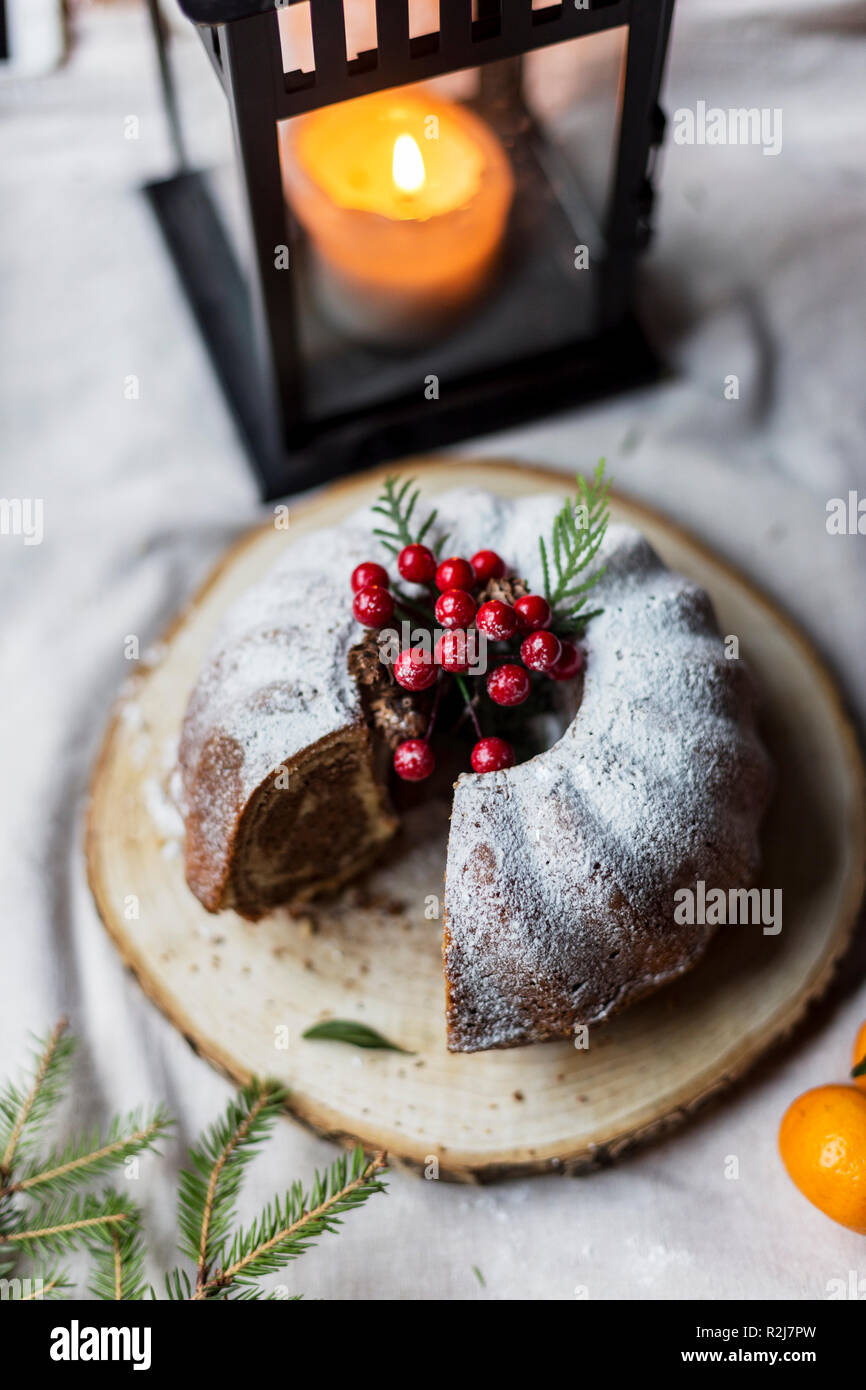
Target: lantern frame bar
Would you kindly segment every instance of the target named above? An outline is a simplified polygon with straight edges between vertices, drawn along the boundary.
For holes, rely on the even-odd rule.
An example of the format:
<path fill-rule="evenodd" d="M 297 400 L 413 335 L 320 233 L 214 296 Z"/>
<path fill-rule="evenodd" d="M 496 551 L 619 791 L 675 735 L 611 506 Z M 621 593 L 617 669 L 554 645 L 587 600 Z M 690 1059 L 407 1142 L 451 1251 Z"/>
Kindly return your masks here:
<path fill-rule="evenodd" d="M 325 105 L 526 54 L 531 51 L 628 24 L 633 0 L 594 0 L 593 9 L 578 9 L 568 2 L 533 11 L 530 0 L 503 0 L 500 24 L 495 33 L 488 33 L 489 18 L 472 21 L 471 0 L 453 0 L 440 6 L 440 31 L 409 38 L 407 4 L 381 0 L 377 5 L 377 47 L 348 60 L 341 0 L 310 0 L 315 71 L 283 73 L 278 81 L 277 104 L 280 120 Z M 256 18 L 279 28 L 278 9 Z"/>

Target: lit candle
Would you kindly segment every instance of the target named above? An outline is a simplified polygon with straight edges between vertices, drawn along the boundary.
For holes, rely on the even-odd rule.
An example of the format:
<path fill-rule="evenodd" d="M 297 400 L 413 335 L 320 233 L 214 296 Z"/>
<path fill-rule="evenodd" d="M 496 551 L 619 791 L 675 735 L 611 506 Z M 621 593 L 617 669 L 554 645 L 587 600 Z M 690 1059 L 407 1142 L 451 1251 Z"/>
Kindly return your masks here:
<path fill-rule="evenodd" d="M 331 315 L 345 329 L 360 337 L 398 344 L 442 332 L 486 287 L 497 262 L 513 194 L 513 175 L 502 145 L 489 127 L 469 110 L 415 88 L 390 91 L 319 109 L 283 127 L 283 174 L 286 194 L 312 245 L 321 295 Z"/>

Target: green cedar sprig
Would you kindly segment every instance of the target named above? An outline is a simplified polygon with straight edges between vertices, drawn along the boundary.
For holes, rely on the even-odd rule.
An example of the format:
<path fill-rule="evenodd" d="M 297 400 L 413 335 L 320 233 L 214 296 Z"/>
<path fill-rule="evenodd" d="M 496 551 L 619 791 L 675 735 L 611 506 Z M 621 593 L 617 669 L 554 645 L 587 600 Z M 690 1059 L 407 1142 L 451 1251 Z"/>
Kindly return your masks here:
<path fill-rule="evenodd" d="M 604 566 L 580 580 L 580 576 L 595 556 L 604 539 L 609 521 L 609 496 L 610 482 L 604 478 L 605 460 L 601 458 L 589 483 L 582 475 L 577 475 L 577 496 L 567 499 L 555 518 L 549 544 L 539 537 L 539 548 L 543 571 L 545 596 L 554 611 L 554 629 L 566 632 L 581 632 L 592 617 L 600 615 L 603 609 L 585 610 L 588 592 L 596 585 L 604 572 Z"/>

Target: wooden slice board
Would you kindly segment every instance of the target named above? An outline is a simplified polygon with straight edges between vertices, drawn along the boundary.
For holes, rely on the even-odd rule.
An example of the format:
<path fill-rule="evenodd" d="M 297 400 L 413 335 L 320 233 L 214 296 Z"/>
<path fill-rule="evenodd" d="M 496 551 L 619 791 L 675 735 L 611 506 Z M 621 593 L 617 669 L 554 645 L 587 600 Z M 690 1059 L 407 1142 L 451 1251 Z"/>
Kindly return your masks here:
<path fill-rule="evenodd" d="M 705 587 L 715 601 L 723 634 L 735 634 L 763 689 L 765 737 L 777 767 L 778 786 L 765 831 L 762 885 L 783 890 L 783 930 L 775 937 L 748 926 L 722 928 L 704 960 L 690 975 L 592 1033 L 588 1051 L 564 1042 L 470 1055 L 448 1055 L 444 1038 L 441 923 L 426 916 L 441 896 L 449 806 L 426 804 L 408 815 L 394 855 L 360 884 L 300 919 L 281 911 L 254 925 L 230 913 L 210 917 L 186 887 L 178 839 L 161 788 L 171 763 L 184 707 L 206 648 L 228 604 L 306 531 L 335 523 L 374 496 L 385 469 L 343 482 L 293 507 L 288 531 L 265 526 L 234 546 L 147 665 L 139 668 L 111 721 L 93 781 L 87 836 L 88 873 L 99 911 L 120 952 L 147 992 L 198 1052 L 238 1082 L 257 1074 L 275 1076 L 289 1088 L 291 1113 L 322 1135 L 388 1150 L 392 1159 L 421 1170 L 435 1157 L 441 1175 L 469 1181 L 588 1165 L 676 1122 L 747 1069 L 772 1044 L 786 1034 L 825 987 L 849 939 L 864 888 L 864 772 L 858 746 L 828 674 L 801 635 L 746 581 L 677 528 L 642 506 L 617 497 L 612 515 L 643 530 L 667 562 Z M 567 488 L 563 475 L 494 462 L 413 461 L 403 469 L 418 475 L 427 496 L 457 484 L 476 484 L 507 496 Z M 366 1022 L 412 1055 L 301 1039 L 310 1023 L 329 1016 Z"/>

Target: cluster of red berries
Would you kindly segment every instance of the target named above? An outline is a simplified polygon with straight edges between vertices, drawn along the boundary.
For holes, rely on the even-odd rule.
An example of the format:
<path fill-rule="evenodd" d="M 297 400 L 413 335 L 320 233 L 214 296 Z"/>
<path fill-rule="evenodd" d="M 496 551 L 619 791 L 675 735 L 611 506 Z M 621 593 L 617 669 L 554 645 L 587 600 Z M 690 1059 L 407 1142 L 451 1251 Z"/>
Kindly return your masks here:
<path fill-rule="evenodd" d="M 438 591 L 434 606 L 435 622 L 445 630 L 432 653 L 419 646 L 401 651 L 394 665 L 395 680 L 408 691 L 425 691 L 437 681 L 440 670 L 460 677 L 470 671 L 475 653 L 470 633 L 472 626 L 492 641 L 503 642 L 519 637 L 521 664 L 506 660 L 487 675 L 486 687 L 489 698 L 502 707 L 518 706 L 528 698 L 531 689 L 530 670 L 560 682 L 574 678 L 583 666 L 581 649 L 549 630 L 554 614 L 544 597 L 533 593 L 517 598 L 512 604 L 496 599 L 478 605 L 471 590 L 505 575 L 505 563 L 494 550 L 480 550 L 469 560 L 456 556 L 438 562 L 431 549 L 417 542 L 401 549 L 396 564 L 402 579 Z M 382 627 L 392 619 L 395 607 L 387 570 L 375 562 L 364 562 L 356 567 L 351 578 L 354 617 L 367 627 Z M 423 780 L 431 774 L 436 762 L 429 744 L 431 728 L 423 739 L 411 739 L 397 746 L 394 756 L 395 771 L 407 781 Z M 479 737 L 471 756 L 472 769 L 479 773 L 500 770 L 514 765 L 515 753 L 506 739 Z"/>

